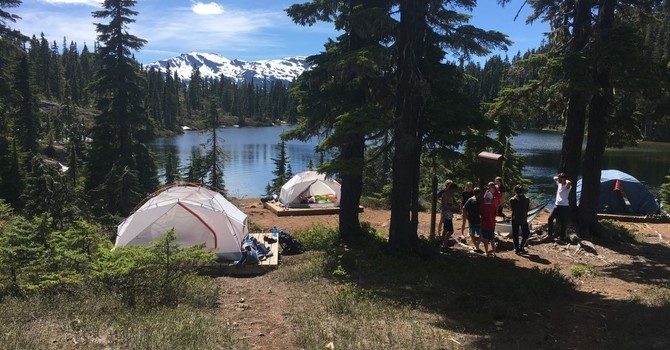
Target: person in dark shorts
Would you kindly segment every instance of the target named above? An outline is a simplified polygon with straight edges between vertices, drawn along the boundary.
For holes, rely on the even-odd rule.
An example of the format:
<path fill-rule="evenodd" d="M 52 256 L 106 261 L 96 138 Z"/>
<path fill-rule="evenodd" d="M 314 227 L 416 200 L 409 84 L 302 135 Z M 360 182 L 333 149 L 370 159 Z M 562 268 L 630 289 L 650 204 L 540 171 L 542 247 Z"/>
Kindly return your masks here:
<path fill-rule="evenodd" d="M 461 208 L 463 209 L 464 206 L 467 201 L 474 195 L 473 188 L 473 183 L 471 182 L 467 182 L 461 195 Z M 465 241 L 465 233 L 466 217 L 464 211 L 462 217 L 461 232 L 460 241 L 464 243 Z"/>
<path fill-rule="evenodd" d="M 479 187 L 475 187 L 473 190 L 473 195 L 467 199 L 463 206 L 463 221 L 467 220 L 469 223 L 469 235 L 474 247 L 475 251 L 481 252 L 480 247 L 481 240 L 480 242 L 481 229 L 480 222 L 481 222 L 480 215 L 480 209 L 481 201 L 480 199 L 481 191 Z"/>
<path fill-rule="evenodd" d="M 524 194 L 524 188 L 521 184 L 515 186 L 515 196 L 510 199 L 510 203 L 512 211 L 512 220 L 511 218 L 513 241 L 516 255 L 526 253 L 524 248 L 530 233 L 530 231 L 527 219 L 529 207 L 529 199 Z M 519 242 L 519 230 L 521 230 L 522 236 L 521 242 Z"/>
<path fill-rule="evenodd" d="M 441 248 L 444 249 L 448 248 L 449 240 L 454 232 L 453 223 L 453 213 L 458 211 L 460 207 L 459 204 L 455 198 L 455 185 L 452 180 L 446 180 L 444 185 L 445 189 L 441 197 L 443 230 L 443 239 Z"/>
<path fill-rule="evenodd" d="M 548 229 L 550 237 L 554 235 L 554 221 L 558 221 L 560 228 L 559 238 L 565 238 L 568 218 L 570 208 L 569 199 L 569 194 L 572 188 L 572 184 L 570 180 L 567 179 L 565 173 L 559 173 L 558 175 L 553 177 L 554 181 L 557 185 L 557 189 L 554 209 L 552 211 L 548 219 Z"/>

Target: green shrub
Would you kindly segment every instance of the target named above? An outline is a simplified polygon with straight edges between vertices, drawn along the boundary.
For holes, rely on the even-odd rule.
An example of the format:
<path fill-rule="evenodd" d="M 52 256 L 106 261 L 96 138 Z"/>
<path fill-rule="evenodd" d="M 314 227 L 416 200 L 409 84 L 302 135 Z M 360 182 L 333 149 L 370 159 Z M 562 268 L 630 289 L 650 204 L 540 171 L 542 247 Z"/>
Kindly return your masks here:
<path fill-rule="evenodd" d="M 339 242 L 339 233 L 332 229 L 326 227 L 319 223 L 312 226 L 309 230 L 302 232 L 298 232 L 294 235 L 302 244 L 303 248 L 306 250 L 325 250 L 335 245 Z"/>
<path fill-rule="evenodd" d="M 101 251 L 110 249 L 112 244 L 103 237 L 100 228 L 82 221 L 75 222 L 70 228 L 63 232 L 51 232 L 51 219 L 45 215 L 31 220 L 27 220 L 21 217 L 17 217 L 8 224 L 0 235 L 0 285 L 1 295 L 25 296 L 29 294 L 50 292 L 55 293 L 74 290 L 85 279 L 89 265 L 101 255 Z"/>
<path fill-rule="evenodd" d="M 105 253 L 102 259 L 95 263 L 93 277 L 102 283 L 110 290 L 119 294 L 124 302 L 130 306 L 143 306 L 152 307 L 164 305 L 173 305 L 190 300 L 194 293 L 189 291 L 190 285 L 202 287 L 201 277 L 195 276 L 197 265 L 214 260 L 214 255 L 203 250 L 201 245 L 184 248 L 179 247 L 175 242 L 176 233 L 172 230 L 167 233 L 165 237 L 154 242 L 148 247 L 135 246 L 119 248 L 114 251 Z"/>
<path fill-rule="evenodd" d="M 586 278 L 593 277 L 599 275 L 599 273 L 597 269 L 593 266 L 589 264 L 585 264 L 583 265 L 578 265 L 571 267 L 571 273 L 573 277 L 578 278 Z"/>
<path fill-rule="evenodd" d="M 365 196 L 361 196 L 360 203 L 363 207 L 368 208 L 380 210 L 390 210 L 391 206 L 389 199 L 391 197 L 383 197 Z"/>

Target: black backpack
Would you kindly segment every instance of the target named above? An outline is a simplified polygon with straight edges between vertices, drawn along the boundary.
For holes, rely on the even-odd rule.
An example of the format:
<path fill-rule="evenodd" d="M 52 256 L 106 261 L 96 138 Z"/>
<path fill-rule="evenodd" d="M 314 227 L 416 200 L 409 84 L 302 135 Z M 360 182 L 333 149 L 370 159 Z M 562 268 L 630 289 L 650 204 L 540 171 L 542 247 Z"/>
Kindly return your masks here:
<path fill-rule="evenodd" d="M 279 230 L 279 242 L 282 249 L 282 253 L 288 255 L 292 255 L 299 254 L 303 252 L 302 243 L 296 239 L 292 236 L 283 230 Z"/>

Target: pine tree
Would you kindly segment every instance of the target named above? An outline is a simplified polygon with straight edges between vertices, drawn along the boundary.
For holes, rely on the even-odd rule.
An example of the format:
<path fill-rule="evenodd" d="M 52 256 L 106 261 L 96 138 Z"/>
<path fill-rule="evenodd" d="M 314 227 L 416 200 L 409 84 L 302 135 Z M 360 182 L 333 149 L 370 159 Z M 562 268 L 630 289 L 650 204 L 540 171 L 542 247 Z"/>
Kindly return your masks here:
<path fill-rule="evenodd" d="M 177 153 L 175 149 L 171 147 L 167 149 L 164 167 L 165 184 L 169 184 L 174 183 L 181 180 L 181 176 L 178 170 L 179 158 Z"/>
<path fill-rule="evenodd" d="M 14 124 L 22 151 L 36 154 L 38 149 L 39 126 L 40 122 L 38 116 L 38 111 L 36 99 L 31 82 L 28 58 L 24 55 L 21 59 L 15 78 L 16 91 L 20 94 L 20 99 L 18 103 L 18 111 L 16 112 Z"/>
<path fill-rule="evenodd" d="M 578 1 L 549 1 L 531 3 L 535 10 L 530 20 L 541 18 L 548 20 L 551 26 L 552 60 L 559 63 L 559 71 L 563 74 L 558 83 L 567 101 L 565 116 L 566 125 L 562 147 L 562 155 L 558 170 L 566 173 L 568 179 L 575 183 L 579 174 L 582 173 L 582 189 L 579 209 L 570 211 L 575 214 L 574 221 L 578 235 L 597 229 L 597 208 L 600 195 L 600 173 L 604 152 L 607 145 L 608 124 L 613 121 L 615 97 L 614 91 L 618 82 L 626 82 L 620 85 L 625 89 L 640 76 L 638 62 L 646 60 L 638 54 L 643 51 L 637 48 L 639 42 L 627 16 L 618 16 L 619 13 L 637 13 L 640 18 L 649 17 L 662 2 L 658 0 L 632 1 L 603 0 L 598 2 Z M 576 208 L 576 191 L 570 191 L 570 205 Z M 582 145 L 588 127 L 587 148 L 582 153 Z"/>
<path fill-rule="evenodd" d="M 0 135 L 0 199 L 4 199 L 7 203 L 17 210 L 22 207 L 22 203 L 20 197 L 23 191 L 25 184 L 24 172 L 20 166 L 21 162 L 18 148 L 15 140 L 11 140 L 12 144 L 10 144 L 8 139 Z"/>
<path fill-rule="evenodd" d="M 398 52 L 396 71 L 397 80 L 396 101 L 393 140 L 395 146 L 393 162 L 393 187 L 391 195 L 392 214 L 389 235 L 389 245 L 399 249 L 411 249 L 419 239 L 417 233 L 419 202 L 420 165 L 422 148 L 427 137 L 437 140 L 436 135 L 427 135 L 428 131 L 438 134 L 453 140 L 460 137 L 455 130 L 461 130 L 478 119 L 476 113 L 465 113 L 459 118 L 454 118 L 452 113 L 459 110 L 470 110 L 471 104 L 467 97 L 454 91 L 453 86 L 461 83 L 460 70 L 442 62 L 448 49 L 466 56 L 487 54 L 489 49 L 510 43 L 503 34 L 495 31 L 486 31 L 467 25 L 467 17 L 445 8 L 449 5 L 461 9 L 469 10 L 475 5 L 472 1 L 401 0 L 399 4 L 400 20 L 395 44 Z M 447 121 L 438 122 L 436 111 L 448 111 Z"/>
<path fill-rule="evenodd" d="M 224 172 L 225 154 L 221 144 L 223 143 L 223 139 L 219 138 L 216 131 L 219 124 L 217 105 L 213 99 L 208 102 L 208 108 L 209 125 L 211 129 L 210 137 L 204 146 L 205 150 L 206 171 L 208 176 L 208 184 L 224 193 L 226 192 L 224 177 Z"/>
<path fill-rule="evenodd" d="M 191 182 L 204 183 L 207 174 L 206 159 L 202 153 L 202 148 L 193 148 L 190 156 L 188 165 L 186 168 L 186 181 Z"/>
<path fill-rule="evenodd" d="M 288 133 L 290 138 L 305 139 L 316 134 L 326 137 L 316 151 L 336 151 L 337 156 L 318 170 L 322 172 L 339 175 L 342 184 L 339 221 L 340 235 L 345 240 L 356 240 L 360 234 L 359 207 L 363 184 L 363 176 L 366 136 L 388 126 L 389 89 L 388 74 L 391 70 L 389 66 L 389 49 L 383 43 L 392 41 L 393 23 L 390 18 L 392 2 L 383 0 L 369 1 L 356 0 L 348 1 L 315 1 L 291 6 L 287 11 L 296 23 L 309 26 L 319 21 L 334 22 L 336 27 L 344 31 L 337 41 L 326 43 L 326 52 L 307 58 L 314 68 L 301 76 L 292 91 L 299 104 L 298 110 L 302 117 L 297 128 Z"/>
<path fill-rule="evenodd" d="M 29 287 L 39 282 L 39 271 L 42 270 L 40 264 L 44 261 L 46 250 L 44 246 L 45 242 L 40 235 L 36 225 L 32 222 L 20 217 L 16 217 L 0 234 L 0 274 L 7 277 L 0 287 L 0 297 L 5 295 L 24 296 L 29 292 Z"/>
<path fill-rule="evenodd" d="M 124 215 L 129 212 L 142 195 L 153 192 L 157 184 L 155 166 L 147 148 L 140 144 L 152 137 L 150 122 L 143 108 L 144 85 L 137 62 L 131 57 L 131 50 L 139 50 L 146 41 L 128 33 L 127 25 L 134 22 L 131 16 L 136 16 L 137 12 L 129 9 L 137 3 L 133 0 L 105 0 L 102 5 L 103 10 L 93 12 L 93 18 L 110 18 L 109 24 L 97 23 L 96 28 L 101 45 L 98 50 L 100 67 L 95 76 L 94 87 L 97 109 L 101 112 L 96 116 L 95 125 L 92 131 L 93 140 L 89 157 L 88 172 L 86 188 L 98 197 L 94 199 L 103 211 Z"/>
<path fill-rule="evenodd" d="M 65 176 L 56 169 L 54 164 L 48 164 L 39 156 L 34 156 L 30 162 L 30 171 L 27 176 L 26 181 L 26 187 L 23 196 L 24 208 L 22 212 L 24 216 L 31 217 L 47 214 L 53 219 L 52 223 L 55 229 L 63 226 L 65 207 L 71 199 L 71 191 L 66 180 Z"/>
<path fill-rule="evenodd" d="M 282 139 L 279 144 L 276 145 L 275 149 L 277 153 L 277 157 L 271 159 L 275 165 L 275 169 L 272 173 L 276 176 L 271 183 L 266 186 L 266 194 L 278 194 L 280 191 L 282 186 L 290 179 L 287 167 L 290 166 L 289 159 L 286 150 L 286 141 Z"/>

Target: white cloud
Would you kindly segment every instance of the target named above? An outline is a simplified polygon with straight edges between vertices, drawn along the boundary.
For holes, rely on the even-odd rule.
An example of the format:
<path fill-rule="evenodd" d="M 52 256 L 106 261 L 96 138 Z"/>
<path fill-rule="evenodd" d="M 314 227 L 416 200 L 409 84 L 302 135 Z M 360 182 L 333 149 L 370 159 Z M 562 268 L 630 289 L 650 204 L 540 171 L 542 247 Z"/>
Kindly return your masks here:
<path fill-rule="evenodd" d="M 196 2 L 179 0 L 182 6 L 169 6 L 176 1 L 156 0 L 141 0 L 134 9 L 138 12 L 134 23 L 129 24 L 128 29 L 130 33 L 148 41 L 140 51 L 135 53 L 140 62 L 146 63 L 192 51 L 218 53 L 235 58 L 246 59 L 264 59 L 270 57 L 282 57 L 276 50 L 282 50 L 282 55 L 287 56 L 294 55 L 297 47 L 303 44 L 303 32 L 314 33 L 319 26 L 312 27 L 309 31 L 292 23 L 280 8 L 244 8 L 226 7 L 224 12 L 214 16 L 204 16 L 193 11 L 192 6 Z M 23 1 L 27 5 L 16 8 L 16 14 L 23 18 L 11 26 L 29 36 L 35 35 L 39 38 L 41 31 L 50 42 L 56 41 L 60 47 L 65 36 L 68 44 L 74 40 L 80 50 L 85 42 L 92 51 L 97 36 L 94 23 L 107 23 L 109 19 L 93 18 L 91 14 L 95 9 L 88 6 L 63 6 L 65 0 Z M 61 5 L 47 5 L 46 1 L 60 1 Z M 324 39 L 320 39 L 316 46 L 320 48 Z M 300 51 L 300 54 L 308 54 L 313 51 Z M 69 0 L 71 4 L 76 0 Z"/>
<path fill-rule="evenodd" d="M 192 11 L 197 14 L 202 15 L 218 15 L 224 12 L 223 7 L 217 3 L 213 2 L 208 3 L 198 2 L 194 2 L 192 7 Z"/>
<path fill-rule="evenodd" d="M 102 0 L 41 0 L 43 1 L 50 4 L 64 4 L 85 5 L 94 6 L 98 7 L 104 1 Z"/>
<path fill-rule="evenodd" d="M 170 8 L 158 15 L 146 11 L 141 11 L 136 23 L 133 24 L 134 34 L 149 41 L 143 50 L 150 51 L 171 51 L 180 50 L 182 54 L 190 51 L 209 52 L 243 52 L 250 49 L 276 44 L 267 32 L 273 32 L 277 25 L 288 20 L 282 12 L 275 12 L 228 10 L 218 16 L 203 16 L 190 11 L 185 12 L 178 8 Z"/>
<path fill-rule="evenodd" d="M 16 12 L 23 19 L 17 22 L 15 28 L 20 30 L 24 34 L 30 36 L 34 35 L 39 38 L 41 33 L 44 33 L 45 37 L 50 42 L 56 41 L 59 46 L 62 45 L 63 38 L 66 38 L 68 44 L 73 41 L 77 43 L 79 49 L 83 48 L 85 42 L 88 46 L 89 50 L 93 50 L 93 43 L 95 42 L 97 35 L 94 24 L 94 20 L 90 15 L 90 11 L 82 9 L 78 11 L 36 11 Z"/>

